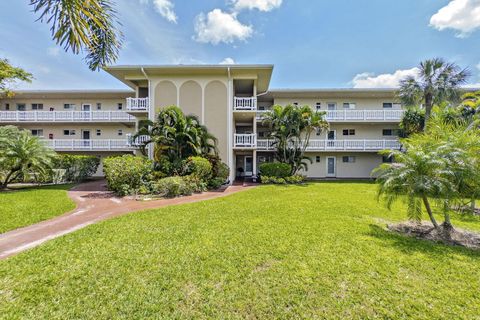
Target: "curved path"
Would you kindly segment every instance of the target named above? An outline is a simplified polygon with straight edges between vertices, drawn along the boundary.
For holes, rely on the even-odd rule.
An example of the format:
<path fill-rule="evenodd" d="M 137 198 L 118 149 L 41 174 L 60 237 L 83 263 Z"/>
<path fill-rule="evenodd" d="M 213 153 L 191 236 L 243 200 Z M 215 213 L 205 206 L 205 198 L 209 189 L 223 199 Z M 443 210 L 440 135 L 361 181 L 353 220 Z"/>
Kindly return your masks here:
<path fill-rule="evenodd" d="M 196 202 L 220 197 L 252 188 L 252 185 L 235 185 L 216 191 L 212 191 L 185 197 L 178 198 L 147 201 L 137 201 L 132 199 L 115 197 L 112 193 L 107 191 L 103 180 L 80 184 L 68 191 L 68 195 L 77 204 L 77 208 L 66 214 L 35 224 L 8 232 L 0 235 L 0 260 L 23 251 L 37 246 L 47 241 L 64 235 L 100 221 L 128 213 L 145 209 L 158 208 L 173 205 Z"/>

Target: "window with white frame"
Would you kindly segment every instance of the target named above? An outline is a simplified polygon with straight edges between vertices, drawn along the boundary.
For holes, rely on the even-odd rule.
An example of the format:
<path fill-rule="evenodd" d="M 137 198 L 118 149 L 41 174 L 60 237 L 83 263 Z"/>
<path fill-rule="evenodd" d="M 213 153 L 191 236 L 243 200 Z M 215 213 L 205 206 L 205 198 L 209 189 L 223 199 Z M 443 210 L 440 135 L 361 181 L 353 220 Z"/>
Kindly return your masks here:
<path fill-rule="evenodd" d="M 70 103 L 65 103 L 63 107 L 64 107 L 65 110 L 73 110 L 75 109 L 75 105 Z"/>
<path fill-rule="evenodd" d="M 98 103 L 96 104 L 97 110 L 101 110 L 102 108 L 102 103 Z"/>
<path fill-rule="evenodd" d="M 337 104 L 333 102 L 331 102 L 327 104 L 327 109 L 330 110 L 336 110 L 337 106 Z"/>
<path fill-rule="evenodd" d="M 398 129 L 383 129 L 382 131 L 382 135 L 385 136 L 398 136 L 400 132 L 400 130 Z"/>
<path fill-rule="evenodd" d="M 25 111 L 26 109 L 26 104 L 22 103 L 17 103 L 17 105 L 16 106 L 18 111 Z"/>
<path fill-rule="evenodd" d="M 96 129 L 96 136 L 101 136 L 102 133 L 101 129 Z"/>
<path fill-rule="evenodd" d="M 123 110 L 123 103 L 118 103 L 117 106 L 118 111 L 119 110 Z"/>
<path fill-rule="evenodd" d="M 321 156 L 316 156 L 315 161 L 317 162 L 315 163 L 320 163 L 321 158 L 319 157 Z"/>
<path fill-rule="evenodd" d="M 345 102 L 344 104 L 343 102 L 343 108 L 346 109 L 356 109 L 356 103 L 349 102 Z"/>
<path fill-rule="evenodd" d="M 43 137 L 43 129 L 31 129 L 31 132 L 32 136 L 41 137 Z"/>
<path fill-rule="evenodd" d="M 316 102 L 316 106 L 315 106 L 317 111 L 321 110 L 321 102 Z"/>
<path fill-rule="evenodd" d="M 75 130 L 71 129 L 64 129 L 63 131 L 63 135 L 66 136 L 74 136 L 76 134 Z"/>
<path fill-rule="evenodd" d="M 32 110 L 43 110 L 43 104 L 39 103 L 32 103 L 31 106 Z"/>
<path fill-rule="evenodd" d="M 6 111 L 10 110 L 10 105 L 11 104 L 7 103 L 5 105 L 5 110 L 8 110 Z"/>
<path fill-rule="evenodd" d="M 346 136 L 354 136 L 356 133 L 355 129 L 343 129 L 343 135 Z"/>
<path fill-rule="evenodd" d="M 392 109 L 393 107 L 393 103 L 389 102 L 384 102 L 383 105 L 383 109 Z"/>
<path fill-rule="evenodd" d="M 355 163 L 356 161 L 356 156 L 343 156 L 342 159 L 343 163 Z"/>
<path fill-rule="evenodd" d="M 117 134 L 119 136 L 123 136 L 123 130 L 122 129 L 118 129 Z"/>

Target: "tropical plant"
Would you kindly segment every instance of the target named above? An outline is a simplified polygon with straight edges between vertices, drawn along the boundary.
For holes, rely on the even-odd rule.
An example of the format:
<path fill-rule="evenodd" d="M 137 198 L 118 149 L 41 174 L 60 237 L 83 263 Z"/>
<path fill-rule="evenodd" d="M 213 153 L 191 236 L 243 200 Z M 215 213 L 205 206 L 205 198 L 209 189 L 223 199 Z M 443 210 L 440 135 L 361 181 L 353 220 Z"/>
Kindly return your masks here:
<path fill-rule="evenodd" d="M 402 103 L 407 106 L 412 106 L 423 105 L 425 109 L 425 123 L 428 122 L 434 104 L 439 104 L 445 101 L 455 102 L 460 96 L 460 86 L 465 83 L 470 74 L 467 69 L 462 69 L 454 63 L 449 63 L 439 58 L 435 58 L 421 62 L 417 69 L 417 74 L 414 76 L 409 76 L 401 80 L 398 95 Z"/>
<path fill-rule="evenodd" d="M 413 134 L 422 132 L 424 127 L 425 119 L 425 110 L 418 107 L 408 107 L 403 114 L 402 118 L 400 122 L 399 126 L 402 130 L 403 137 L 407 137 Z"/>
<path fill-rule="evenodd" d="M 94 175 L 96 172 L 100 163 L 99 157 L 95 156 L 80 155 L 64 154 L 60 154 L 55 158 L 54 165 L 55 169 L 61 169 L 65 170 L 64 176 L 64 180 L 67 181 L 77 182 L 85 180 Z"/>
<path fill-rule="evenodd" d="M 153 165 L 151 161 L 146 158 L 132 155 L 125 155 L 121 156 L 114 156 L 103 159 L 103 168 L 108 188 L 116 193 L 120 195 L 126 195 L 138 193 L 140 189 L 151 181 L 152 169 Z"/>
<path fill-rule="evenodd" d="M 180 175 L 185 160 L 193 156 L 200 156 L 205 157 L 210 154 L 217 154 L 217 140 L 199 120 L 195 115 L 185 115 L 179 107 L 171 106 L 160 111 L 155 122 L 147 121 L 143 122 L 141 127 L 133 139 L 143 136 L 148 137 L 141 147 L 141 151 L 145 155 L 147 154 L 146 149 L 148 145 L 153 144 L 154 148 L 154 161 L 159 164 L 164 164 L 165 158 L 170 166 L 171 172 L 164 172 L 169 175 L 174 174 Z"/>
<path fill-rule="evenodd" d="M 13 96 L 13 92 L 9 89 L 9 85 L 17 81 L 31 82 L 33 78 L 32 74 L 27 72 L 21 68 L 12 66 L 7 59 L 0 59 L 0 97 L 4 96 L 9 97 Z"/>
<path fill-rule="evenodd" d="M 116 61 L 122 41 L 122 35 L 118 28 L 119 23 L 116 16 L 116 12 L 112 0 L 30 0 L 30 4 L 33 8 L 33 11 L 39 15 L 38 20 L 49 24 L 53 40 L 66 51 L 70 51 L 77 55 L 81 52 L 86 52 L 85 60 L 91 70 L 98 70 Z"/>
<path fill-rule="evenodd" d="M 0 127 L 0 189 L 5 189 L 12 182 L 21 177 L 34 173 L 41 175 L 46 174 L 48 170 L 52 168 L 52 161 L 55 156 L 55 152 L 49 148 L 38 138 L 31 135 L 30 131 L 26 130 L 21 130 L 13 126 Z"/>
<path fill-rule="evenodd" d="M 261 176 L 264 176 L 280 178 L 285 178 L 291 175 L 291 171 L 292 171 L 291 165 L 286 163 L 273 162 L 271 163 L 264 163 L 259 166 L 259 169 Z"/>
<path fill-rule="evenodd" d="M 305 156 L 305 152 L 310 140 L 311 134 L 316 131 L 319 132 L 328 128 L 328 124 L 325 118 L 325 112 L 313 111 L 311 107 L 307 106 L 300 107 L 291 105 L 283 106 L 276 105 L 266 114 L 263 121 L 270 129 L 270 137 L 275 140 L 274 144 L 276 147 L 275 157 L 277 161 L 290 164 L 292 169 L 291 175 L 295 174 L 302 169 L 306 170 L 308 167 L 307 161 L 312 162 L 310 158 Z"/>

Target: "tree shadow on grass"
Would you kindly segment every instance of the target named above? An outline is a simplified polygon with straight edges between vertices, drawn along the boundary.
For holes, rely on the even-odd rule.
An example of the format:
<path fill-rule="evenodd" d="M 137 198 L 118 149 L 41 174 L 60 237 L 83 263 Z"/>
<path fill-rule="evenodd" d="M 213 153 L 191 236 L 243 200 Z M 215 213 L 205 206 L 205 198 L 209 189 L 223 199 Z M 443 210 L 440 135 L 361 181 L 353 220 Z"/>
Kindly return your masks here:
<path fill-rule="evenodd" d="M 366 235 L 382 240 L 385 246 L 395 247 L 403 253 L 408 254 L 419 252 L 433 256 L 436 258 L 440 258 L 444 259 L 448 258 L 453 254 L 461 254 L 480 261 L 480 251 L 459 246 L 449 245 L 439 242 L 435 242 L 404 235 L 387 230 L 378 225 L 370 224 L 370 230 Z"/>
<path fill-rule="evenodd" d="M 67 183 L 66 184 L 62 184 L 40 185 L 33 184 L 25 185 L 15 185 L 4 190 L 0 190 L 0 194 L 16 193 L 21 192 L 25 192 L 33 190 L 68 190 L 74 186 L 74 184 L 72 183 Z"/>

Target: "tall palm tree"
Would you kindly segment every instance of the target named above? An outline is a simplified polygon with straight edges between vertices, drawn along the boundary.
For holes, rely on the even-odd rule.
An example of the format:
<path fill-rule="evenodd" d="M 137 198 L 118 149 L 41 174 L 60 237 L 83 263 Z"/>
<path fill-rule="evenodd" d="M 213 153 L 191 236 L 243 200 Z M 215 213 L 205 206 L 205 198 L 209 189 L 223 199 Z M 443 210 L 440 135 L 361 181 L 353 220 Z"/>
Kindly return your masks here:
<path fill-rule="evenodd" d="M 321 131 L 328 128 L 328 123 L 325 119 L 325 113 L 314 111 L 310 106 L 298 106 L 288 105 L 284 107 L 278 105 L 273 107 L 271 111 L 267 112 L 263 121 L 270 129 L 270 136 L 275 140 L 274 144 L 276 147 L 276 159 L 281 162 L 287 163 L 292 166 L 292 174 L 296 174 L 299 170 L 308 168 L 307 160 L 311 162 L 310 158 L 305 156 L 305 151 L 309 144 L 310 138 L 314 131 Z"/>
<path fill-rule="evenodd" d="M 63 47 L 65 51 L 70 51 L 77 55 L 81 52 L 86 52 L 85 60 L 91 70 L 97 70 L 116 61 L 122 42 L 122 34 L 118 29 L 119 23 L 116 16 L 116 12 L 112 0 L 30 0 L 30 4 L 33 8 L 34 12 L 39 14 L 38 20 L 49 24 L 53 39 L 59 45 Z"/>
<path fill-rule="evenodd" d="M 0 189 L 5 189 L 13 181 L 23 174 L 27 174 L 33 172 L 42 174 L 52 167 L 52 161 L 55 156 L 55 152 L 44 144 L 39 138 L 32 136 L 30 132 L 26 130 L 20 130 L 16 127 L 9 126 L 0 128 L 0 161 Z"/>
<path fill-rule="evenodd" d="M 407 106 L 411 106 L 423 104 L 425 109 L 425 123 L 429 121 L 433 105 L 438 104 L 444 101 L 454 101 L 460 98 L 459 90 L 461 85 L 466 83 L 470 73 L 467 69 L 462 69 L 454 63 L 449 63 L 439 58 L 435 58 L 421 62 L 418 68 L 418 74 L 415 76 L 410 76 L 400 81 L 400 88 L 398 94 L 401 101 Z"/>

